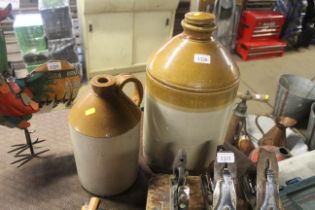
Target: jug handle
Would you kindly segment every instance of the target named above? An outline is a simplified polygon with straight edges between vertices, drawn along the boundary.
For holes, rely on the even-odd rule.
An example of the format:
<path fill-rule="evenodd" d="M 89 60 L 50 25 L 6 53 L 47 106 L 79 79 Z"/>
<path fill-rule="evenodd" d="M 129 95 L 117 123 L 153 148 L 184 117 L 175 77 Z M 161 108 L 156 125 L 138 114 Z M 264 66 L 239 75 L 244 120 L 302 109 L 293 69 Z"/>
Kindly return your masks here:
<path fill-rule="evenodd" d="M 134 83 L 135 87 L 134 92 L 131 99 L 137 106 L 140 106 L 141 103 L 143 98 L 143 87 L 141 83 L 135 76 L 131 75 L 123 74 L 119 74 L 121 75 L 116 76 L 116 84 L 122 92 L 124 87 L 128 82 L 130 82 Z"/>

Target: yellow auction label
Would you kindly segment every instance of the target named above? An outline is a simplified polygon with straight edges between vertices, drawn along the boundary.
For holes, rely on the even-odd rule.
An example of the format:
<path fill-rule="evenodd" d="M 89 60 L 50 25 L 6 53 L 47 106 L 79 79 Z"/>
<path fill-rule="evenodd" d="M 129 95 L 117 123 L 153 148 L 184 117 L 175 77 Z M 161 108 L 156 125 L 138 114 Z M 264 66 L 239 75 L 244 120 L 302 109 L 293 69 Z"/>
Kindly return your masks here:
<path fill-rule="evenodd" d="M 88 109 L 85 111 L 85 115 L 88 116 L 93 114 L 97 111 L 96 110 L 93 106 L 93 108 Z"/>

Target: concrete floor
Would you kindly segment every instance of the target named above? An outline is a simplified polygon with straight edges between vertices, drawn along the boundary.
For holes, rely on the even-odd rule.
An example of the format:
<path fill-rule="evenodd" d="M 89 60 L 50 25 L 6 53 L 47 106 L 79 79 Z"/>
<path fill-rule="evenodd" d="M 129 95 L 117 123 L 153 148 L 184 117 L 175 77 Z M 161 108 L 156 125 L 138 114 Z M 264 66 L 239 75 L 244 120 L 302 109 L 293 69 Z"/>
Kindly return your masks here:
<path fill-rule="evenodd" d="M 0 209 L 13 210 L 39 210 L 80 209 L 81 204 L 92 196 L 81 188 L 76 171 L 73 155 L 72 147 L 67 124 L 67 117 L 69 110 L 58 107 L 56 111 L 44 113 L 35 114 L 31 121 L 33 130 L 36 129 L 36 133 L 32 134 L 33 138 L 44 138 L 48 140 L 40 145 L 51 150 L 44 157 L 33 160 L 19 169 L 9 163 L 15 160 L 12 154 L 7 153 L 10 149 L 10 145 L 25 143 L 23 131 L 15 129 L 11 129 L 1 126 L 0 129 L 0 198 Z M 249 112 L 254 113 L 267 113 L 271 112 L 276 90 L 277 82 L 280 75 L 288 73 L 297 74 L 310 78 L 315 77 L 315 47 L 298 50 L 300 51 L 286 53 L 283 57 L 270 59 L 245 62 L 236 57 L 241 73 L 241 78 L 240 91 L 250 90 L 253 92 L 269 94 L 271 96 L 271 100 L 269 104 L 265 104 L 254 102 L 250 102 L 249 107 Z M 110 198 L 103 199 L 102 207 L 108 209 L 124 209 L 128 210 L 139 209 L 144 209 L 146 198 L 148 175 L 141 171 L 135 184 L 126 192 L 120 195 Z M 89 88 L 89 85 L 82 85 L 78 99 L 85 95 Z M 145 72 L 135 74 L 145 85 Z M 127 93 L 131 88 L 127 87 Z"/>

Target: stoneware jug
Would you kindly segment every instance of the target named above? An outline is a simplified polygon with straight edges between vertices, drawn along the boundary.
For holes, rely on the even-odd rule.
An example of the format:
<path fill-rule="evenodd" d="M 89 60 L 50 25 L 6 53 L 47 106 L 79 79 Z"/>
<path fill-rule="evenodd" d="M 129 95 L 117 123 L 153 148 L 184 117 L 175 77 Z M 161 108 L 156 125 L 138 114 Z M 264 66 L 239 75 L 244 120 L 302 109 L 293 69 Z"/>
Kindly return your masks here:
<path fill-rule="evenodd" d="M 214 23 L 215 16 L 211 13 L 199 12 L 192 12 L 186 14 L 182 24 L 184 32 L 174 37 L 158 50 L 149 60 L 146 72 L 146 87 L 144 123 L 144 154 L 147 162 L 153 171 L 160 172 L 171 171 L 174 156 L 180 148 L 187 152 L 187 169 L 197 171 L 205 169 L 211 161 L 215 158 L 217 145 L 223 143 L 223 138 L 231 112 L 231 107 L 236 96 L 239 83 L 239 69 L 228 53 L 212 36 L 212 32 L 217 29 Z"/>
<path fill-rule="evenodd" d="M 141 112 L 139 108 L 143 95 L 143 88 L 140 81 L 133 76 L 129 75 L 120 75 L 116 76 L 106 75 L 102 75 L 93 77 L 91 81 L 92 90 L 72 107 L 69 117 L 69 123 L 70 131 L 78 174 L 82 186 L 88 191 L 96 195 L 103 196 L 115 195 L 125 190 L 131 186 L 136 179 L 138 171 L 138 160 L 140 136 L 140 128 Z M 131 82 L 135 84 L 135 90 L 133 100 L 126 96 L 122 90 L 125 84 Z"/>

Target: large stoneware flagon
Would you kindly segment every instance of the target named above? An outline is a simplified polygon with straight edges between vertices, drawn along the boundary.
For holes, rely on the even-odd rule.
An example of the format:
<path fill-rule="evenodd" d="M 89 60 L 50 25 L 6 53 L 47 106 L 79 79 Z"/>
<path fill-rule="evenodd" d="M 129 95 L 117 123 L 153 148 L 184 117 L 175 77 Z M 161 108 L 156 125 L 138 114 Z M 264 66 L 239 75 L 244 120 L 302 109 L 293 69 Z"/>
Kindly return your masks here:
<path fill-rule="evenodd" d="M 222 142 L 232 105 L 236 95 L 239 83 L 239 69 L 228 53 L 211 35 L 216 28 L 213 13 L 193 12 L 186 14 L 182 24 L 184 32 L 171 39 L 152 56 L 147 64 L 144 127 L 144 155 L 151 168 L 155 171 L 170 171 L 175 154 L 181 148 L 186 149 L 188 161 L 188 170 L 203 170 L 214 159 L 216 152 L 216 146 Z"/>

